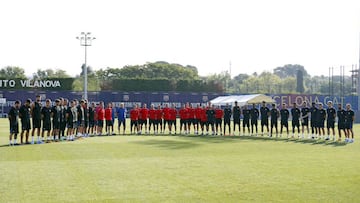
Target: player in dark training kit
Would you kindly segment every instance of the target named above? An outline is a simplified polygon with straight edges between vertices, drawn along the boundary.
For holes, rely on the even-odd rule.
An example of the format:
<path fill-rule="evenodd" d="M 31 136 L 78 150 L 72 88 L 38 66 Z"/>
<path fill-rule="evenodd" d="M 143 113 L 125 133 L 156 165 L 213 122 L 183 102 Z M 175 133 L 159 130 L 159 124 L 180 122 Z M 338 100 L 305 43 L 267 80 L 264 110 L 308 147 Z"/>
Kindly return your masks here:
<path fill-rule="evenodd" d="M 249 135 L 250 133 L 250 116 L 251 112 L 250 109 L 247 108 L 247 106 L 246 104 L 243 108 L 242 112 L 243 116 L 243 133 L 245 136 L 245 128 L 247 127 Z"/>
<path fill-rule="evenodd" d="M 61 113 L 61 106 L 60 101 L 61 100 L 57 99 L 55 101 L 55 106 L 52 107 L 51 112 L 52 113 L 53 135 L 52 140 L 58 141 L 59 139 L 60 125 Z"/>
<path fill-rule="evenodd" d="M 273 135 L 273 129 L 275 126 L 276 134 L 276 138 L 278 135 L 278 122 L 279 114 L 279 110 L 277 109 L 275 104 L 272 104 L 272 109 L 270 110 L 271 120 L 271 124 L 270 137 L 274 136 Z"/>
<path fill-rule="evenodd" d="M 319 136 L 320 139 L 322 139 L 323 134 L 325 137 L 324 123 L 326 119 L 326 112 L 323 108 L 323 107 L 322 103 L 319 103 L 319 107 L 317 115 L 317 124 Z"/>
<path fill-rule="evenodd" d="M 31 105 L 31 112 L 33 128 L 32 131 L 32 139 L 31 143 L 34 144 L 34 137 L 35 131 L 36 129 L 37 139 L 37 143 L 40 144 L 42 143 L 42 140 L 40 138 L 41 118 L 41 96 L 37 94 L 36 99 Z"/>
<path fill-rule="evenodd" d="M 209 126 L 211 126 L 212 134 L 214 137 L 215 133 L 215 117 L 216 111 L 215 113 L 214 105 L 210 105 L 209 103 L 209 106 L 206 111 L 207 121 L 207 135 L 209 131 Z"/>
<path fill-rule="evenodd" d="M 335 140 L 335 125 L 336 111 L 334 107 L 333 109 L 333 105 L 331 101 L 329 101 L 328 104 L 327 115 L 327 135 L 326 140 L 330 140 L 330 129 L 332 129 L 332 133 L 333 137 L 332 138 L 334 142 Z"/>
<path fill-rule="evenodd" d="M 309 140 L 311 138 L 309 130 L 309 116 L 310 110 L 307 106 L 307 103 L 305 102 L 303 102 L 303 105 L 301 109 L 301 117 L 302 133 L 302 137 L 304 137 L 304 131 L 305 127 L 306 127 Z"/>
<path fill-rule="evenodd" d="M 300 111 L 299 107 L 298 109 L 296 103 L 293 103 L 293 108 L 291 109 L 292 121 L 292 134 L 293 139 L 295 134 L 295 130 L 296 126 L 298 130 L 298 138 L 300 138 L 300 120 L 299 122 L 301 112 Z"/>
<path fill-rule="evenodd" d="M 46 131 L 47 133 L 47 135 L 46 140 L 48 141 L 52 140 L 50 139 L 51 123 L 51 100 L 49 99 L 47 99 L 45 103 L 45 105 L 41 110 L 42 128 L 42 139 L 44 139 L 44 135 Z"/>
<path fill-rule="evenodd" d="M 341 141 L 341 131 L 343 131 L 346 138 L 347 136 L 346 137 L 345 124 L 345 119 L 346 111 L 343 109 L 341 104 L 338 104 L 338 109 L 337 113 L 338 121 L 338 134 L 339 136 L 338 141 Z"/>
<path fill-rule="evenodd" d="M 31 99 L 27 99 L 24 105 L 21 106 L 19 111 L 19 115 L 21 119 L 22 129 L 20 137 L 21 141 L 21 144 L 23 144 L 23 139 L 25 133 L 26 139 L 26 144 L 29 144 L 28 137 L 29 139 L 29 132 L 31 128 L 30 121 L 30 109 Z"/>
<path fill-rule="evenodd" d="M 312 107 L 310 109 L 311 121 L 310 123 L 311 127 L 311 131 L 312 135 L 310 136 L 314 139 L 317 135 L 318 133 L 317 124 L 317 120 L 316 120 L 317 118 L 318 110 L 316 106 L 315 102 L 312 102 Z"/>
<path fill-rule="evenodd" d="M 282 135 L 283 129 L 283 127 L 285 127 L 287 132 L 287 138 L 289 135 L 288 121 L 289 117 L 289 111 L 286 107 L 286 105 L 284 102 L 282 105 L 282 109 L 280 110 L 281 124 L 280 134 Z"/>
<path fill-rule="evenodd" d="M 270 109 L 266 106 L 266 102 L 264 100 L 262 103 L 262 107 L 260 108 L 261 122 L 261 132 L 263 136 L 264 134 L 264 128 L 263 130 L 264 126 L 268 129 L 267 130 L 268 134 L 270 135 L 268 123 L 268 119 L 270 111 Z"/>
<path fill-rule="evenodd" d="M 226 130 L 226 126 L 228 126 L 229 135 L 231 135 L 231 131 L 230 122 L 232 114 L 231 107 L 230 109 L 229 104 L 226 104 L 226 107 L 224 109 L 224 134 L 225 136 Z"/>
<path fill-rule="evenodd" d="M 235 107 L 234 105 L 232 113 L 233 115 L 233 135 L 235 135 L 236 125 L 238 125 L 239 134 L 240 136 L 240 122 L 241 110 L 239 106 L 238 107 L 238 103 L 239 102 L 235 101 Z"/>
<path fill-rule="evenodd" d="M 349 143 L 353 143 L 354 141 L 353 125 L 354 119 L 355 121 L 355 116 L 354 112 L 351 108 L 351 106 L 350 104 L 346 104 L 345 122 L 345 128 L 347 136 L 347 140 L 344 140 Z"/>
<path fill-rule="evenodd" d="M 12 145 L 16 145 L 17 137 L 17 136 L 19 132 L 19 110 L 21 103 L 21 102 L 17 100 L 14 105 L 15 106 L 12 106 L 8 114 L 8 116 L 10 127 L 9 143 L 10 147 Z"/>
<path fill-rule="evenodd" d="M 250 109 L 251 125 L 251 134 L 254 135 L 254 129 L 255 127 L 256 137 L 258 134 L 258 127 L 257 127 L 258 125 L 259 111 L 256 107 L 256 104 L 253 104 L 251 111 Z"/>

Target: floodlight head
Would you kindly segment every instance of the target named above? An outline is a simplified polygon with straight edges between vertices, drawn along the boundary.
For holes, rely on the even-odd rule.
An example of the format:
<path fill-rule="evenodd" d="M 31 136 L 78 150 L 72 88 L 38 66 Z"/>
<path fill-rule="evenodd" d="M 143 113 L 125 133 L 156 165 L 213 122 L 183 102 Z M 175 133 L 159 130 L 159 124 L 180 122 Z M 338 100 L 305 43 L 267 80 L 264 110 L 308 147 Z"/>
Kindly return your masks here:
<path fill-rule="evenodd" d="M 85 33 L 86 32 L 81 32 L 81 35 L 84 35 Z"/>

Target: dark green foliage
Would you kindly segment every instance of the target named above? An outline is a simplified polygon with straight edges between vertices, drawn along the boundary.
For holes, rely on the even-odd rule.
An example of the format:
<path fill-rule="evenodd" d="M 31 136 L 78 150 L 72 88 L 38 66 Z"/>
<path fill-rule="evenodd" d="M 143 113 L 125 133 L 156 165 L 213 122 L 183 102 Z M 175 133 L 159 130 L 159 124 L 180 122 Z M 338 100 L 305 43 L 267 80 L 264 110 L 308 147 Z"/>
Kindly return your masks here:
<path fill-rule="evenodd" d="M 297 84 L 296 91 L 300 93 L 304 93 L 304 83 L 303 74 L 302 70 L 298 70 L 297 73 L 297 78 L 296 76 L 297 82 Z"/>

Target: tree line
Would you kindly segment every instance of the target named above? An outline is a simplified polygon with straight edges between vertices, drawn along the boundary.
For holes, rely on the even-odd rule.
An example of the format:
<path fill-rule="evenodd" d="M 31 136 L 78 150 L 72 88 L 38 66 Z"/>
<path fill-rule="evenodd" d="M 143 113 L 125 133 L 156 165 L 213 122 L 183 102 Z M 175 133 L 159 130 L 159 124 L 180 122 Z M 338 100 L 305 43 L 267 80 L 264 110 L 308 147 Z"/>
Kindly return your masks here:
<path fill-rule="evenodd" d="M 196 67 L 189 65 L 184 66 L 179 64 L 170 63 L 162 61 L 138 65 L 127 65 L 121 68 L 114 68 L 108 67 L 103 69 L 95 70 L 90 67 L 86 67 L 88 72 L 88 91 L 110 90 L 127 91 L 180 91 L 203 92 L 233 93 L 248 94 L 254 93 L 271 94 L 280 94 L 299 93 L 332 95 L 351 95 L 355 94 L 354 83 L 353 78 L 346 76 L 342 78 L 336 75 L 332 77 L 322 75 L 320 76 L 312 76 L 308 74 L 304 66 L 296 64 L 290 64 L 283 66 L 277 67 L 271 72 L 267 72 L 248 74 L 240 74 L 232 78 L 227 71 L 204 76 L 200 76 Z M 70 90 L 77 91 L 83 91 L 83 77 L 85 66 L 81 67 L 81 71 L 79 75 L 72 77 L 62 69 L 39 69 L 30 76 L 26 76 L 23 67 L 8 66 L 0 69 L 0 78 L 15 78 L 39 80 L 45 79 L 74 78 Z"/>

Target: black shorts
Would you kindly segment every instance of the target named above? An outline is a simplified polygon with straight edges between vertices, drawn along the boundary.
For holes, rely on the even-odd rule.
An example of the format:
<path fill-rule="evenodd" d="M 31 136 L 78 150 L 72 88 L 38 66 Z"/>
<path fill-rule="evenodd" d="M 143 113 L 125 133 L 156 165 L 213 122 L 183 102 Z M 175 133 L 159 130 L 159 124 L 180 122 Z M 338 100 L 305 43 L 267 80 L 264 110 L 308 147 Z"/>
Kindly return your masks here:
<path fill-rule="evenodd" d="M 188 124 L 188 120 L 186 119 L 180 119 L 180 125 L 184 125 Z"/>
<path fill-rule="evenodd" d="M 104 121 L 102 120 L 98 120 L 97 123 L 98 128 L 99 127 L 103 127 L 104 125 Z"/>
<path fill-rule="evenodd" d="M 203 126 L 207 125 L 207 121 L 200 121 L 201 126 Z"/>
<path fill-rule="evenodd" d="M 22 128 L 22 130 L 30 130 L 31 129 L 30 120 L 30 119 L 26 120 L 21 120 Z"/>
<path fill-rule="evenodd" d="M 131 127 L 135 126 L 136 128 L 138 125 L 138 120 L 131 120 Z"/>
<path fill-rule="evenodd" d="M 243 121 L 243 127 L 248 126 L 246 127 L 250 127 L 250 120 L 248 119 L 244 120 Z"/>
<path fill-rule="evenodd" d="M 281 120 L 281 126 L 283 126 L 288 127 L 288 120 Z"/>
<path fill-rule="evenodd" d="M 159 120 L 155 120 L 157 125 L 159 124 L 162 125 L 163 123 L 162 119 L 157 119 Z"/>
<path fill-rule="evenodd" d="M 195 119 L 191 118 L 186 121 L 188 121 L 188 125 L 194 124 L 194 120 Z"/>
<path fill-rule="evenodd" d="M 89 123 L 88 123 L 90 128 L 94 127 L 95 126 L 95 122 L 92 120 L 90 120 Z"/>
<path fill-rule="evenodd" d="M 112 126 L 113 124 L 112 120 L 106 120 L 106 126 Z"/>
<path fill-rule="evenodd" d="M 233 120 L 234 126 L 236 124 L 240 125 L 240 120 L 241 119 L 237 118 Z"/>
<path fill-rule="evenodd" d="M 74 128 L 73 122 L 70 122 L 70 120 L 67 124 L 67 128 L 71 129 Z"/>
<path fill-rule="evenodd" d="M 353 123 L 351 122 L 345 122 L 345 129 L 352 129 L 353 127 Z"/>
<path fill-rule="evenodd" d="M 66 126 L 66 122 L 61 122 L 60 125 L 60 130 L 65 130 Z"/>
<path fill-rule="evenodd" d="M 268 119 L 261 119 L 261 126 L 268 126 Z"/>
<path fill-rule="evenodd" d="M 123 120 L 118 120 L 118 127 L 122 126 L 120 125 L 126 126 L 126 120 L 125 119 Z"/>
<path fill-rule="evenodd" d="M 310 125 L 311 123 L 311 127 L 317 127 L 317 121 L 315 120 L 311 120 Z"/>
<path fill-rule="evenodd" d="M 166 124 L 171 125 L 171 124 L 170 120 L 164 120 L 163 124 L 166 125 Z"/>
<path fill-rule="evenodd" d="M 251 124 L 253 127 L 253 125 L 257 126 L 258 124 L 258 120 L 251 120 Z"/>
<path fill-rule="evenodd" d="M 299 120 L 292 120 L 292 126 L 294 127 L 298 127 L 299 128 L 300 127 L 300 123 Z"/>
<path fill-rule="evenodd" d="M 333 120 L 327 120 L 327 128 L 335 128 L 335 121 Z"/>
<path fill-rule="evenodd" d="M 78 127 L 85 127 L 85 120 L 81 120 L 83 121 L 78 121 Z"/>
<path fill-rule="evenodd" d="M 149 125 L 156 125 L 156 120 L 152 119 L 149 119 Z"/>
<path fill-rule="evenodd" d="M 51 129 L 51 122 L 50 121 L 46 121 L 44 122 L 43 120 L 43 124 L 42 129 L 44 131 L 50 131 Z"/>
<path fill-rule="evenodd" d="M 339 122 L 338 125 L 338 129 L 341 130 L 345 129 L 345 123 L 343 122 Z"/>
<path fill-rule="evenodd" d="M 277 120 L 271 120 L 271 127 L 276 127 L 277 129 L 277 124 L 278 124 Z"/>
<path fill-rule="evenodd" d="M 215 124 L 216 122 L 217 125 L 221 125 L 222 123 L 222 119 L 220 118 L 216 118 Z"/>
<path fill-rule="evenodd" d="M 306 118 L 302 120 L 302 126 L 308 126 L 309 124 L 309 120 L 310 119 Z"/>
<path fill-rule="evenodd" d="M 198 125 L 200 121 L 200 120 L 195 118 L 194 120 L 193 118 L 193 125 Z"/>
<path fill-rule="evenodd" d="M 33 118 L 32 120 L 33 128 L 41 128 L 41 119 L 39 118 Z"/>
<path fill-rule="evenodd" d="M 17 122 L 16 123 L 12 124 L 14 123 L 10 123 L 10 134 L 18 134 L 19 132 L 19 126 Z"/>
<path fill-rule="evenodd" d="M 324 128 L 324 121 L 318 121 L 317 123 L 317 127 L 320 128 Z"/>
<path fill-rule="evenodd" d="M 60 122 L 59 121 L 55 121 L 53 120 L 52 126 L 53 124 L 53 129 L 60 129 Z"/>
<path fill-rule="evenodd" d="M 139 119 L 138 124 L 144 125 L 143 124 L 147 125 L 147 120 L 140 120 Z"/>
<path fill-rule="evenodd" d="M 230 118 L 224 118 L 224 125 L 230 125 Z"/>
<path fill-rule="evenodd" d="M 213 120 L 208 120 L 207 123 L 207 125 L 214 125 L 215 121 Z"/>

